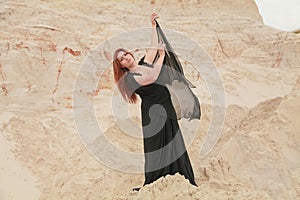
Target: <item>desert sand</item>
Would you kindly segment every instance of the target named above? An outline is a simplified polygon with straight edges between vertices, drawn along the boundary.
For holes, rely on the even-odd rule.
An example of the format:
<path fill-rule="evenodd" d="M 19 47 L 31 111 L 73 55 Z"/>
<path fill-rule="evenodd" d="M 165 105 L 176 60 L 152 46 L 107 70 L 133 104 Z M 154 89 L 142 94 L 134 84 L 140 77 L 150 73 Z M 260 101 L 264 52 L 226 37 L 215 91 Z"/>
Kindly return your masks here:
<path fill-rule="evenodd" d="M 139 1 L 135 0 L 115 1 L 37 1 L 1 1 L 0 6 L 1 25 L 0 36 L 0 80 L 1 84 L 0 103 L 0 199 L 203 199 L 300 199 L 300 35 L 277 30 L 264 25 L 254 0 L 217 0 Z M 143 53 L 141 45 L 147 44 L 150 38 L 144 38 L 137 35 L 124 39 L 125 43 L 117 43 L 110 38 L 135 30 L 150 27 L 149 15 L 155 10 L 160 16 L 158 20 L 163 30 L 171 30 L 198 44 L 203 54 L 192 53 L 193 46 L 188 43 L 181 43 L 169 34 L 171 43 L 178 52 L 188 79 L 197 86 L 193 90 L 201 102 L 202 120 L 180 121 L 197 182 L 199 187 L 192 186 L 179 174 L 162 178 L 136 192 L 132 188 L 142 186 L 145 176 L 140 170 L 141 162 L 124 164 L 114 152 L 100 145 L 103 140 L 122 151 L 142 155 L 142 138 L 128 135 L 131 131 L 137 136 L 141 135 L 139 104 L 125 106 L 129 113 L 128 118 L 119 119 L 118 109 L 124 109 L 124 102 L 115 100 L 120 98 L 112 79 L 111 50 L 118 46 L 126 48 L 141 48 L 135 55 L 139 58 Z M 215 78 L 201 72 L 208 72 L 213 69 L 218 72 L 224 94 L 223 109 L 216 110 L 225 116 L 216 121 L 221 128 L 217 143 L 206 139 L 208 131 L 215 128 L 212 123 L 216 116 L 212 114 L 216 106 L 213 100 L 214 93 L 207 85 L 214 84 Z M 92 112 L 81 115 L 76 112 L 87 105 L 92 106 Z M 203 63 L 193 63 L 193 57 L 186 57 L 184 52 L 202 59 Z M 204 143 L 212 147 L 204 156 L 200 153 Z M 73 102 L 78 96 L 86 100 L 81 105 Z M 99 137 L 93 126 L 98 126 L 103 134 Z M 75 84 L 82 80 L 87 83 L 77 88 Z M 105 162 L 98 159 L 106 157 L 116 158 Z M 86 64 L 90 57 L 94 63 Z M 97 123 L 92 123 L 93 116 Z M 79 122 L 87 126 L 79 126 Z M 109 65 L 102 65 L 104 61 Z"/>

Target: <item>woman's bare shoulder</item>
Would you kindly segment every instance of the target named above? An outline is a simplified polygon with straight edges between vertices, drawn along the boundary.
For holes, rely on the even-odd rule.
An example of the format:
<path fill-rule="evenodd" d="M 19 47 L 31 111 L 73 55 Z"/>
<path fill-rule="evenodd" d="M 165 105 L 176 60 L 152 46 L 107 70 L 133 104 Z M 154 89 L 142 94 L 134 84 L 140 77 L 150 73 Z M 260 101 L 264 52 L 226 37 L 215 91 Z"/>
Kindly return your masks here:
<path fill-rule="evenodd" d="M 139 60 L 138 65 L 143 66 L 152 67 L 153 69 L 153 63 L 151 63 L 145 60 L 146 56 L 144 56 Z"/>

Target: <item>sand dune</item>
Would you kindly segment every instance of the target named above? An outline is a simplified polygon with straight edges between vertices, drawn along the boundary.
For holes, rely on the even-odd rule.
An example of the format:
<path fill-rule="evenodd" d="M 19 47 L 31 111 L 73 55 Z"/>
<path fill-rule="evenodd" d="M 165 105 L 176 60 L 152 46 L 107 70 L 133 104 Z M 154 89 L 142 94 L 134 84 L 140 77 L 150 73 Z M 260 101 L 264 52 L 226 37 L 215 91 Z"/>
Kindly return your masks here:
<path fill-rule="evenodd" d="M 172 1 L 107 1 L 101 2 L 91 1 L 28 1 L 24 4 L 20 1 L 0 3 L 1 28 L 0 35 L 0 80 L 1 84 L 0 113 L 0 143 L 1 149 L 0 160 L 0 199 L 252 199 L 300 199 L 300 109 L 300 38 L 299 34 L 283 32 L 263 25 L 254 1 L 241 0 L 229 1 L 198 1 L 194 0 Z M 100 159 L 112 156 L 112 152 L 100 145 L 105 140 L 117 148 L 129 153 L 142 155 L 142 147 L 139 103 L 125 108 L 113 83 L 111 65 L 101 65 L 110 62 L 112 49 L 118 45 L 139 50 L 135 51 L 136 58 L 143 55 L 143 45 L 150 40 L 142 35 L 124 39 L 124 43 L 120 44 L 110 38 L 150 26 L 149 16 L 153 9 L 160 14 L 159 22 L 163 29 L 172 30 L 182 36 L 180 41 L 170 32 L 170 40 L 182 61 L 186 76 L 198 87 L 193 89 L 200 100 L 203 114 L 200 121 L 188 122 L 184 120 L 180 121 L 199 188 L 192 186 L 181 175 L 168 176 L 142 188 L 139 192 L 133 192 L 132 188 L 142 186 L 144 179 L 143 172 L 133 173 L 134 163 L 126 163 L 127 169 L 120 170 L 118 160 L 110 160 L 114 165 Z M 214 115 L 213 93 L 207 84 L 217 85 L 220 79 L 224 88 L 225 96 L 224 106 L 226 113 L 219 140 L 204 158 L 199 155 L 211 125 Z M 192 47 L 190 43 L 183 43 L 185 37 L 198 44 L 202 54 L 197 56 L 203 61 L 198 65 L 194 63 L 194 54 L 189 52 Z M 219 77 L 209 76 L 212 69 L 217 69 Z M 116 117 L 128 110 L 129 116 L 122 118 Z M 97 135 L 93 126 L 100 128 L 102 135 Z M 74 98 L 81 98 L 86 101 L 74 103 Z M 81 81 L 86 84 L 75 87 Z M 80 126 L 78 120 L 87 126 Z M 103 43 L 104 49 L 99 48 Z"/>

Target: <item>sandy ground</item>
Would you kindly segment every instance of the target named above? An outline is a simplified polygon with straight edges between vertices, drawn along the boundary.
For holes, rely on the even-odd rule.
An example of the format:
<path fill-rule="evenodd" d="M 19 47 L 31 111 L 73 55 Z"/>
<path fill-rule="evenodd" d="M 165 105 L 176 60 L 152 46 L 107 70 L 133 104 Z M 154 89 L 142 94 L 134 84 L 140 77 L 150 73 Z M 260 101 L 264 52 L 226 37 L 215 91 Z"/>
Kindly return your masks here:
<path fill-rule="evenodd" d="M 161 1 L 129 1 L 14 1 L 0 2 L 1 29 L 0 34 L 0 80 L 2 88 L 0 102 L 0 199 L 221 199 L 300 199 L 300 105 L 300 35 L 279 31 L 263 25 L 254 1 L 247 0 L 227 1 L 196 1 L 190 0 L 165 2 Z M 203 115 L 200 121 L 179 120 L 199 187 L 192 186 L 181 175 L 168 176 L 142 188 L 139 192 L 133 192 L 132 188 L 142 186 L 144 179 L 142 171 L 143 161 L 139 102 L 135 105 L 127 105 L 122 102 L 112 80 L 111 52 L 118 47 L 124 47 L 135 51 L 136 58 L 144 54 L 143 48 L 149 44 L 150 36 L 138 31 L 150 26 L 149 15 L 154 10 L 160 14 L 159 22 L 180 57 L 187 77 L 197 86 L 193 90 L 200 100 Z M 210 131 L 221 133 L 209 138 Z M 202 149 L 210 150 L 204 156 L 200 153 Z"/>

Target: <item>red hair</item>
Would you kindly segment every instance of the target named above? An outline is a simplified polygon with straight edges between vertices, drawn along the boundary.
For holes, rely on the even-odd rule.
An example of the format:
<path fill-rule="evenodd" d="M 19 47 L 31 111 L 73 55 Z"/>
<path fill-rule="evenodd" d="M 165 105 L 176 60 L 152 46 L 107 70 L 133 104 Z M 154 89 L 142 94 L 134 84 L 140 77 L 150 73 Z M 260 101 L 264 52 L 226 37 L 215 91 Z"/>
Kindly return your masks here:
<path fill-rule="evenodd" d="M 124 52 L 127 54 L 129 54 L 134 58 L 133 54 L 122 48 L 118 48 L 114 53 L 113 58 L 113 62 L 114 80 L 116 84 L 117 82 L 118 88 L 119 90 L 125 100 L 132 104 L 137 102 L 137 96 L 135 93 L 131 94 L 130 98 L 128 95 L 130 93 L 128 92 L 129 90 L 124 81 L 124 75 L 127 73 L 128 69 L 122 66 L 120 62 L 117 58 L 118 54 L 123 51 Z"/>

